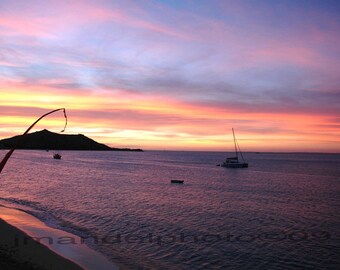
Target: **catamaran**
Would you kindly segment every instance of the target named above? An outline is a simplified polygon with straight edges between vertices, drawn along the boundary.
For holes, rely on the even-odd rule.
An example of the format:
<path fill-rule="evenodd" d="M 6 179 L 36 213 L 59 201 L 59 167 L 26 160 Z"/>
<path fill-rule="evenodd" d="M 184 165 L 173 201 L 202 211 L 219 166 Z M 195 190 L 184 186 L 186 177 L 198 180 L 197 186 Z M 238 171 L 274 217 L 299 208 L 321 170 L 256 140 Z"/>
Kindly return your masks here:
<path fill-rule="evenodd" d="M 238 144 L 235 135 L 233 127 L 232 129 L 233 134 L 235 149 L 235 156 L 233 157 L 226 158 L 226 159 L 221 166 L 231 168 L 246 168 L 248 167 L 248 163 L 245 160 Z"/>

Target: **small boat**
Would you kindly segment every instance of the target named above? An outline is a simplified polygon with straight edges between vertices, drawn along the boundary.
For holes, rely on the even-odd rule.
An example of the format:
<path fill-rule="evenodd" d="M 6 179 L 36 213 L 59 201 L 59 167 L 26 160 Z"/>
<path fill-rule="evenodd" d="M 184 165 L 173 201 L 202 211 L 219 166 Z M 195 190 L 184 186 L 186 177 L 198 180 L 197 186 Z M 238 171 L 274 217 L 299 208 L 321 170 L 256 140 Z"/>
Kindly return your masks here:
<path fill-rule="evenodd" d="M 182 184 L 184 183 L 184 180 L 171 180 L 171 183 Z"/>
<path fill-rule="evenodd" d="M 221 165 L 222 167 L 233 168 L 246 168 L 248 167 L 248 163 L 245 161 L 239 146 L 235 137 L 234 129 L 232 129 L 234 141 L 235 149 L 235 157 L 231 157 L 227 158 L 226 159 Z"/>
<path fill-rule="evenodd" d="M 57 153 L 53 155 L 53 158 L 56 159 L 61 159 L 61 155 Z"/>

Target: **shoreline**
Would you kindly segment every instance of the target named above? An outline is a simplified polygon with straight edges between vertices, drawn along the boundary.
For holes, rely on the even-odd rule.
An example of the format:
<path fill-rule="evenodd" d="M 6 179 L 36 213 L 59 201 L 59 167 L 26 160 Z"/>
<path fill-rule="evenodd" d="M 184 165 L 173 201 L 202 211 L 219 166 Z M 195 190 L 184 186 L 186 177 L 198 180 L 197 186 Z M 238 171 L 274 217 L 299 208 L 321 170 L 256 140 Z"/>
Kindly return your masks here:
<path fill-rule="evenodd" d="M 82 243 L 80 237 L 67 232 L 49 227 L 41 221 L 25 212 L 15 209 L 0 205 L 0 268 L 5 269 L 35 269 L 39 270 L 48 269 L 92 270 L 98 269 L 109 270 L 120 269 L 101 254 Z"/>

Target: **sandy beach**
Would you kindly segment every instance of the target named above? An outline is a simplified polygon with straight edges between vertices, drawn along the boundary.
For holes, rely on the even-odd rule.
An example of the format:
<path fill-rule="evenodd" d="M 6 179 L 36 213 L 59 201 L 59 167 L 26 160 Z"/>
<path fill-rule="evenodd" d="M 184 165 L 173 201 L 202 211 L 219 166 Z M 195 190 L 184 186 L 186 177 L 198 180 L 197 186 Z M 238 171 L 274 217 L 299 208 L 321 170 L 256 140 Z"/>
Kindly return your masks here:
<path fill-rule="evenodd" d="M 119 268 L 101 254 L 83 244 L 80 237 L 48 226 L 36 218 L 20 210 L 0 206 L 0 269 L 46 269 L 50 270 L 57 269 L 68 269 L 72 270 L 81 269 L 92 270 L 96 269 L 109 270 L 117 269 Z"/>
<path fill-rule="evenodd" d="M 0 241 L 0 268 L 8 270 L 32 269 L 64 269 L 77 270 L 84 269 L 67 259 L 53 252 L 45 246 L 34 241 L 28 241 L 26 245 L 19 245 L 16 243 L 16 239 L 28 238 L 27 234 L 12 226 L 0 218 L 0 230 L 1 234 Z"/>

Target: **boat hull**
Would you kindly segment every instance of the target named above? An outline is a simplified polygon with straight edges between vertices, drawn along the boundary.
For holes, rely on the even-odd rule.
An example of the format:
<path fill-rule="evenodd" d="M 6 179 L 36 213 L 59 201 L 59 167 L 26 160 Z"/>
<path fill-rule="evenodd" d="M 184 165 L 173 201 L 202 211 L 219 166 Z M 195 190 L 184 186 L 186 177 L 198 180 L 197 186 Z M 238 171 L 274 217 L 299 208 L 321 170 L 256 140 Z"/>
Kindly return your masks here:
<path fill-rule="evenodd" d="M 220 166 L 224 167 L 231 168 L 246 168 L 248 167 L 248 163 L 224 163 Z"/>
<path fill-rule="evenodd" d="M 178 184 L 183 184 L 184 182 L 184 180 L 171 180 L 171 183 Z"/>
<path fill-rule="evenodd" d="M 61 155 L 59 154 L 54 154 L 53 157 L 55 159 L 61 159 Z"/>

